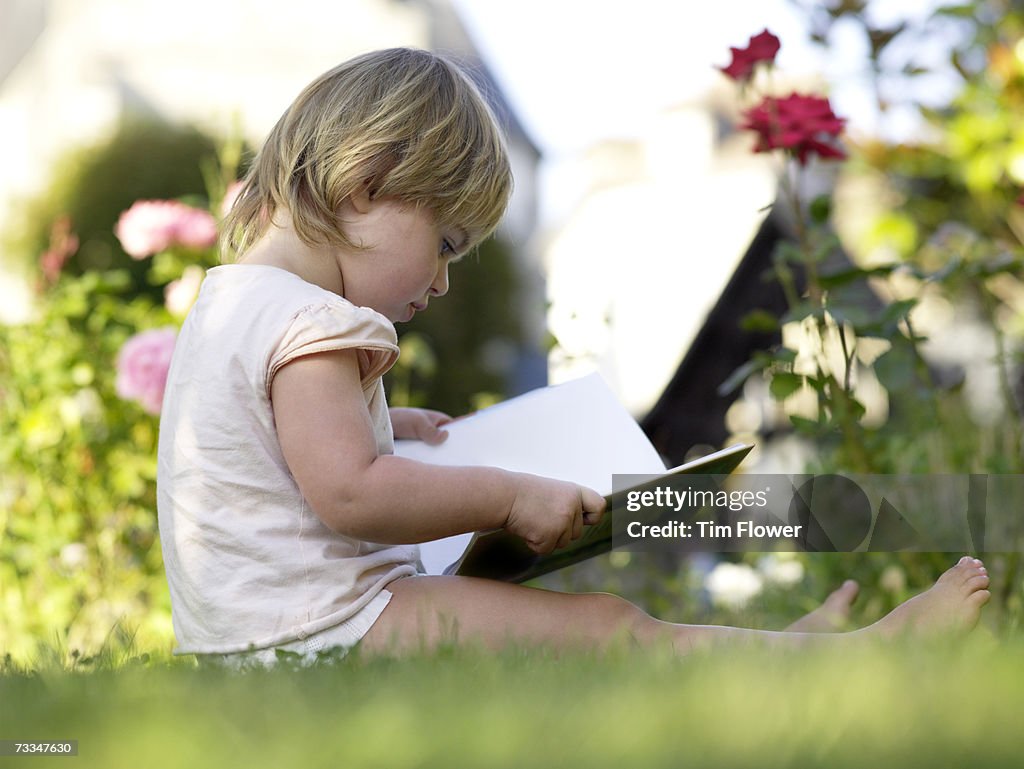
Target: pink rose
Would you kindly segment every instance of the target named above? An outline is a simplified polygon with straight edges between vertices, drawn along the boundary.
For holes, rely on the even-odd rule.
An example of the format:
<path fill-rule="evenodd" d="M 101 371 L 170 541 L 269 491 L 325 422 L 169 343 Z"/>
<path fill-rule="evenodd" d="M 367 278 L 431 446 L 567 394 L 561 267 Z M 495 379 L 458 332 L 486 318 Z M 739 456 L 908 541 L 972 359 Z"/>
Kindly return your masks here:
<path fill-rule="evenodd" d="M 175 242 L 188 248 L 197 249 L 210 247 L 217 242 L 218 234 L 215 219 L 209 212 L 186 206 L 182 206 L 174 233 Z"/>
<path fill-rule="evenodd" d="M 772 63 L 780 48 L 780 40 L 773 34 L 766 29 L 757 35 L 751 37 L 746 48 L 740 48 L 730 47 L 732 60 L 729 66 L 718 68 L 733 80 L 742 81 L 748 79 L 755 69 L 756 64 L 763 62 Z"/>
<path fill-rule="evenodd" d="M 138 201 L 121 215 L 115 229 L 115 233 L 126 253 L 136 259 L 141 259 L 175 245 L 181 245 L 190 248 L 205 248 L 213 245 L 217 239 L 216 221 L 208 212 L 188 206 L 176 201 L 152 201 Z"/>
<path fill-rule="evenodd" d="M 160 413 L 169 368 L 177 334 L 176 328 L 165 327 L 139 333 L 128 339 L 119 352 L 117 362 L 116 392 L 121 398 L 138 401 L 146 412 L 156 415 Z"/>
<path fill-rule="evenodd" d="M 165 301 L 165 306 L 172 315 L 178 318 L 183 318 L 188 312 L 197 297 L 201 284 L 205 275 L 205 269 L 196 265 L 189 265 L 184 270 L 180 279 L 173 281 L 166 286 L 164 291 Z"/>
<path fill-rule="evenodd" d="M 221 202 L 220 209 L 221 218 L 226 217 L 230 211 L 245 185 L 243 181 L 238 180 L 231 183 L 227 188 L 224 197 Z"/>
<path fill-rule="evenodd" d="M 843 129 L 846 120 L 835 115 L 827 98 L 793 93 L 783 98 L 767 97 L 759 104 L 744 113 L 745 120 L 741 128 L 755 131 L 759 136 L 755 152 L 765 152 L 780 148 L 794 154 L 801 165 L 806 164 L 808 157 L 815 154 L 823 158 L 843 159 L 845 155 L 841 148 L 825 142 L 836 139 Z"/>

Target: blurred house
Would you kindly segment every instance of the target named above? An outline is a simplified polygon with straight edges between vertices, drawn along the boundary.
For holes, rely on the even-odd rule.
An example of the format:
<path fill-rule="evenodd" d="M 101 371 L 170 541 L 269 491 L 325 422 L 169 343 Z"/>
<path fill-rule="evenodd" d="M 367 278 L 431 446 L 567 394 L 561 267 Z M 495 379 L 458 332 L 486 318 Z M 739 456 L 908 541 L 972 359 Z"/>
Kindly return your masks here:
<path fill-rule="evenodd" d="M 559 344 L 550 357 L 552 381 L 561 381 L 597 367 L 634 414 L 644 415 L 660 397 L 751 243 L 776 193 L 775 170 L 766 156 L 753 154 L 751 137 L 734 132 L 727 106 L 731 95 L 706 94 L 705 98 L 665 111 L 644 136 L 626 141 L 605 142 L 580 159 L 574 172 L 586 186 L 569 218 L 547 241 L 544 252 L 550 304 L 548 323 Z"/>
<path fill-rule="evenodd" d="M 197 126 L 216 136 L 238 129 L 256 147 L 292 99 L 313 77 L 357 53 L 392 46 L 410 46 L 450 52 L 469 65 L 508 133 L 516 183 L 514 199 L 499 235 L 513 251 L 525 285 L 524 307 L 543 308 L 544 289 L 537 252 L 531 250 L 537 219 L 537 170 L 540 152 L 524 131 L 448 0 L 348 0 L 342 3 L 296 0 L 284 4 L 273 0 L 179 0 L 172 4 L 143 0 L 0 0 L 0 168 L 0 233 L 9 225 L 13 202 L 43 189 L 53 166 L 67 150 L 102 137 L 121 116 L 133 113 Z M 13 265 L 0 253 L 0 320 L 26 314 L 28 307 L 24 289 L 12 274 Z M 518 368 L 532 373 L 534 385 L 545 383 L 542 310 L 534 310 L 535 318 Z"/>

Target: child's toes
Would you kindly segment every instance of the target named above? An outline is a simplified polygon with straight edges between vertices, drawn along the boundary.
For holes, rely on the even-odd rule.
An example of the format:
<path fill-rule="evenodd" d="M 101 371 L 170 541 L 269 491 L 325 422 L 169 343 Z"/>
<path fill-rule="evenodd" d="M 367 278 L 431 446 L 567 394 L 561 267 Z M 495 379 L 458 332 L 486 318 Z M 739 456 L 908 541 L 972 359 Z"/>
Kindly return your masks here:
<path fill-rule="evenodd" d="M 980 573 L 969 577 L 965 582 L 964 585 L 965 592 L 969 594 L 989 587 L 989 576 L 985 573 Z"/>
<path fill-rule="evenodd" d="M 991 596 L 990 591 L 986 589 L 980 589 L 967 596 L 966 600 L 968 604 L 977 609 L 979 609 L 986 604 L 987 604 Z"/>
<path fill-rule="evenodd" d="M 964 582 L 969 581 L 983 575 L 987 577 L 987 570 L 981 562 L 980 560 L 972 559 L 962 570 L 961 575 Z"/>
<path fill-rule="evenodd" d="M 941 575 L 937 581 L 942 583 L 953 582 L 954 584 L 963 582 L 970 577 L 977 573 L 977 567 L 974 563 L 974 559 L 969 556 L 963 556 L 956 564 Z"/>
<path fill-rule="evenodd" d="M 956 567 L 961 573 L 972 574 L 978 571 L 984 571 L 985 569 L 983 562 L 979 559 L 967 556 L 964 556 L 958 563 Z"/>
<path fill-rule="evenodd" d="M 850 606 L 859 591 L 859 586 L 857 582 L 851 579 L 846 579 L 840 587 L 833 591 L 825 600 L 822 604 L 832 612 L 846 616 L 849 614 Z"/>

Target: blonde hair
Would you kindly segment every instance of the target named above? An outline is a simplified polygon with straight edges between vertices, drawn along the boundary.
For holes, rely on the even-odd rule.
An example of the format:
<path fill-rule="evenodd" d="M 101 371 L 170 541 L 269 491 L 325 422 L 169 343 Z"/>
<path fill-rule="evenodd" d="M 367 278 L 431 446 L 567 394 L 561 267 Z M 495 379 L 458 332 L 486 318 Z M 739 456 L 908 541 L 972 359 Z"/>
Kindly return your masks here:
<path fill-rule="evenodd" d="M 246 175 L 242 189 L 225 222 L 223 240 L 225 254 L 241 256 L 265 233 L 275 212 L 280 208 L 288 210 L 297 234 L 306 244 L 362 248 L 348 239 L 338 213 L 344 201 L 367 185 L 371 198 L 390 197 L 429 209 L 441 225 L 460 228 L 468 235 L 467 247 L 476 246 L 495 229 L 505 210 L 513 185 L 507 150 L 493 113 L 475 85 L 456 63 L 440 55 L 416 49 L 396 48 L 365 54 L 333 68 L 307 86 L 275 125 Z"/>

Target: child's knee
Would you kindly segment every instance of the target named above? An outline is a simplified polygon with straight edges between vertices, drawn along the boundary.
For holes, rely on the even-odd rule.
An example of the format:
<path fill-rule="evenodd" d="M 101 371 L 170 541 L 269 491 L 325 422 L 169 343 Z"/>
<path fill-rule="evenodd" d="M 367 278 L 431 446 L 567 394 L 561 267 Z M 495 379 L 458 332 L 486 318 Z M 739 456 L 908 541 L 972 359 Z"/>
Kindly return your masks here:
<path fill-rule="evenodd" d="M 635 605 L 619 596 L 608 593 L 588 593 L 575 596 L 579 601 L 587 622 L 593 630 L 607 631 L 610 636 L 635 637 L 638 627 L 652 621 L 651 617 Z M 597 627 L 590 623 L 597 623 Z"/>

